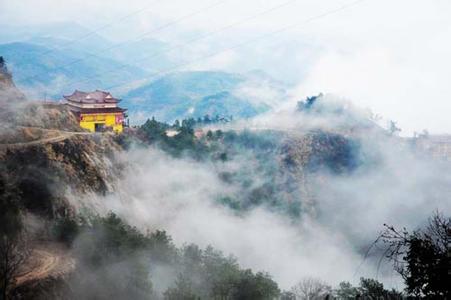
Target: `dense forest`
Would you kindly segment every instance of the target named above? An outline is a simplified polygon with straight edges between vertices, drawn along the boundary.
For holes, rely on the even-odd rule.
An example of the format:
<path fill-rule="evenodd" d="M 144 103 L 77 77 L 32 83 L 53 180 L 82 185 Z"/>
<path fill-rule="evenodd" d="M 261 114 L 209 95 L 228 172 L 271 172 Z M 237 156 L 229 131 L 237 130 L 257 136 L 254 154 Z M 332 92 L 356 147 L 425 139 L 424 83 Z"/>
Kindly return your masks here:
<path fill-rule="evenodd" d="M 388 244 L 386 258 L 393 260 L 395 269 L 402 275 L 406 284 L 406 291 L 386 290 L 383 284 L 374 279 L 362 278 L 358 287 L 344 281 L 334 288 L 319 278 L 305 278 L 288 291 L 282 291 L 268 273 L 259 272 L 255 273 L 249 269 L 242 269 L 233 256 L 227 256 L 211 247 L 203 249 L 194 244 L 185 245 L 180 248 L 176 247 L 165 231 L 159 231 L 143 233 L 127 224 L 112 212 L 108 216 L 85 219 L 64 218 L 53 221 L 50 226 L 50 239 L 66 244 L 72 250 L 78 262 L 77 269 L 65 283 L 62 291 L 66 298 L 81 299 L 159 299 L 161 292 L 164 299 L 322 299 L 330 298 L 343 299 L 403 299 L 409 295 L 413 297 L 444 298 L 450 297 L 448 242 L 451 220 L 437 214 L 431 219 L 427 228 L 412 233 L 400 232 L 389 226 L 381 236 L 383 246 Z M 23 291 L 11 289 L 14 282 L 13 277 L 17 268 L 29 254 L 26 249 L 24 232 L 22 232 L 17 208 L 13 209 L 15 202 L 14 196 L 2 194 L 2 240 L 0 245 L 2 285 L 2 299 L 12 299 Z M 153 282 L 158 282 L 158 288 L 167 284 L 165 291 L 157 290 Z M 173 282 L 163 282 L 175 277 Z"/>

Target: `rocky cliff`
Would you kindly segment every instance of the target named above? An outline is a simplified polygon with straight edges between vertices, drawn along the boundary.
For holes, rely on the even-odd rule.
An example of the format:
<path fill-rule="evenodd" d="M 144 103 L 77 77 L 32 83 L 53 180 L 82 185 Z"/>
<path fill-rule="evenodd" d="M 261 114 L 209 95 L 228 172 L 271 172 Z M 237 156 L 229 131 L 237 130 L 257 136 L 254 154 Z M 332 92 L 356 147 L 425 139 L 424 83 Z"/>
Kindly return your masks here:
<path fill-rule="evenodd" d="M 12 74 L 8 70 L 4 59 L 0 55 L 0 107 L 3 108 L 8 105 L 12 103 L 23 101 L 25 100 L 24 94 L 17 89 L 12 79 Z"/>
<path fill-rule="evenodd" d="M 26 242 L 31 253 L 24 266 L 25 272 L 15 281 L 14 294 L 17 299 L 58 299 L 62 298 L 61 292 L 65 287 L 65 279 L 74 268 L 75 262 L 67 266 L 67 261 L 72 261 L 69 252 L 59 243 L 51 242 L 52 238 L 51 226 L 59 219 L 76 215 L 77 206 L 74 202 L 78 195 L 87 193 L 104 194 L 113 190 L 114 181 L 121 177 L 122 164 L 116 157 L 121 148 L 115 141 L 115 136 L 107 134 L 98 135 L 85 132 L 79 127 L 76 119 L 65 106 L 55 103 L 32 102 L 26 99 L 13 83 L 11 76 L 4 65 L 0 69 L 0 198 L 2 206 L 8 208 L 14 207 L 19 209 L 26 235 Z"/>

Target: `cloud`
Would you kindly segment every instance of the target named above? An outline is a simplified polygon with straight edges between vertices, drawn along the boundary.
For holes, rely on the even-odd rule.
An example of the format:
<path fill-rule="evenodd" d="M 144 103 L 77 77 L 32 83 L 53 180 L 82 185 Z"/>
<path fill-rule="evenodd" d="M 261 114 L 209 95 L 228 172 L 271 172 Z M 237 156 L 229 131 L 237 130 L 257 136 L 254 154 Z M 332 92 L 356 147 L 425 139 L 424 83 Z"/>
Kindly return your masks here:
<path fill-rule="evenodd" d="M 319 21 L 308 35 L 315 38 L 322 46 L 320 55 L 316 58 L 298 87 L 297 94 L 303 97 L 311 93 L 328 92 L 350 99 L 360 106 L 367 107 L 389 119 L 397 120 L 404 130 L 404 134 L 408 135 L 426 128 L 436 133 L 449 132 L 451 125 L 447 120 L 447 112 L 451 108 L 446 98 L 450 91 L 445 81 L 450 76 L 451 62 L 445 55 L 451 48 L 451 41 L 444 37 L 449 36 L 451 25 L 444 15 L 451 11 L 450 4 L 443 1 L 428 4 L 415 1 L 388 4 L 384 2 L 367 2 L 351 11 L 343 12 L 341 21 L 335 21 L 339 16 L 333 16 L 326 21 Z M 408 9 L 408 14 L 403 13 L 404 8 Z M 385 9 L 387 4 L 390 9 Z"/>
<path fill-rule="evenodd" d="M 201 245 L 212 244 L 225 252 L 235 254 L 243 265 L 271 272 L 285 289 L 305 275 L 318 276 L 335 283 L 339 280 L 357 280 L 356 275 L 377 276 L 375 265 L 365 264 L 366 270 L 357 268 L 363 258 L 358 247 L 372 240 L 382 224 L 387 222 L 402 226 L 417 227 L 436 208 L 449 214 L 449 164 L 425 160 L 413 155 L 406 144 L 374 134 L 362 140 L 362 147 L 379 159 L 376 165 L 348 177 L 339 177 L 324 173 L 313 179 L 318 217 L 308 216 L 298 223 L 291 223 L 281 216 L 260 208 L 242 216 L 233 214 L 211 200 L 218 195 L 234 191 L 237 187 L 224 184 L 217 176 L 217 168 L 243 167 L 243 161 L 235 161 L 233 165 L 218 166 L 181 159 L 173 159 L 154 149 L 129 152 L 125 158 L 133 166 L 119 185 L 116 193 L 103 198 L 87 194 L 85 203 L 104 211 L 113 210 L 140 228 L 167 229 L 178 243 L 195 242 Z M 437 133 L 451 131 L 449 119 L 451 86 L 449 82 L 451 66 L 449 55 L 451 48 L 451 4 L 448 0 L 426 1 L 414 0 L 384 1 L 365 1 L 349 9 L 260 41 L 208 61 L 202 68 L 229 68 L 234 71 L 262 68 L 282 79 L 299 83 L 293 94 L 294 101 L 321 92 L 330 92 L 399 122 L 405 134 L 425 128 Z M 94 29 L 148 5 L 148 1 L 69 1 L 43 0 L 38 7 L 33 0 L 0 1 L 0 20 L 20 26 L 59 21 L 74 21 Z M 309 1 L 298 2 L 277 13 L 242 25 L 196 44 L 188 54 L 194 59 L 212 51 L 226 48 L 296 22 L 300 24 L 310 17 L 343 5 L 343 1 Z M 177 43 L 236 21 L 281 2 L 277 1 L 230 1 L 155 33 L 158 38 Z M 205 0 L 189 1 L 158 1 L 137 17 L 117 24 L 102 34 L 116 40 L 128 40 L 212 3 Z M 313 128 L 332 129 L 343 120 L 300 117 L 289 111 L 277 115 L 263 116 L 249 122 L 245 126 L 264 126 L 274 129 L 304 130 Z M 249 96 L 257 95 L 255 90 L 241 90 Z"/>
<path fill-rule="evenodd" d="M 328 92 L 347 97 L 362 107 L 366 107 L 387 118 L 398 121 L 405 135 L 410 135 L 415 131 L 419 131 L 426 128 L 435 133 L 444 133 L 450 130 L 451 126 L 447 120 L 447 114 L 439 112 L 449 111 L 451 107 L 445 96 L 450 92 L 445 81 L 451 74 L 446 62 L 438 69 L 421 61 L 422 57 L 399 57 L 387 48 L 369 47 L 350 53 L 329 52 L 322 57 L 313 67 L 303 82 L 299 85 L 297 94 L 300 98 L 320 92 Z M 435 58 L 430 57 L 431 65 Z"/>
<path fill-rule="evenodd" d="M 217 196 L 233 191 L 234 187 L 230 187 L 220 180 L 214 166 L 186 160 L 174 159 L 155 149 L 149 149 L 128 153 L 127 160 L 134 166 L 120 184 L 117 193 L 96 201 L 96 209 L 104 212 L 112 210 L 132 224 L 144 229 L 166 229 L 178 245 L 194 242 L 202 247 L 212 245 L 228 254 L 236 255 L 242 266 L 270 272 L 283 287 L 288 289 L 304 276 L 313 275 L 325 278 L 337 284 L 342 278 L 351 278 L 360 261 L 358 255 L 351 250 L 352 246 L 337 232 L 331 232 L 320 224 L 308 218 L 296 224 L 282 216 L 270 212 L 265 209 L 257 209 L 245 215 L 237 215 L 214 202 Z M 85 204 L 92 206 L 94 202 L 90 194 L 85 200 Z M 233 163 L 225 168 L 241 167 Z"/>
<path fill-rule="evenodd" d="M 225 195 L 233 195 L 242 191 L 240 183 L 226 183 L 220 179 L 220 172 L 250 170 L 255 185 L 268 179 L 258 169 L 253 156 L 258 153 L 242 153 L 226 163 L 200 162 L 185 158 L 175 159 L 156 149 L 136 149 L 124 154 L 123 158 L 129 165 L 129 169 L 117 186 L 116 192 L 104 198 L 85 197 L 84 203 L 104 212 L 112 210 L 129 222 L 144 230 L 166 229 L 178 245 L 193 242 L 202 246 L 212 245 L 226 253 L 235 255 L 242 266 L 270 272 L 283 289 L 287 289 L 306 276 L 315 276 L 334 284 L 345 279 L 357 283 L 361 276 L 379 279 L 389 286 L 402 287 L 401 281 L 389 264 L 378 265 L 381 253 L 373 250 L 369 257 L 365 257 L 365 252 L 386 223 L 412 230 L 423 224 L 436 208 L 446 214 L 451 213 L 451 206 L 446 200 L 451 194 L 449 164 L 419 156 L 403 139 L 390 137 L 376 127 L 354 135 L 360 146 L 362 165 L 350 174 L 336 174 L 321 171 L 314 173 L 303 171 L 305 180 L 295 176 L 299 190 L 307 189 L 309 197 L 301 199 L 303 212 L 299 220 L 293 220 L 282 213 L 259 206 L 247 212 L 238 214 L 217 203 L 216 199 Z M 318 117 L 295 113 L 281 112 L 244 123 L 242 127 L 252 130 L 264 125 L 266 129 L 280 130 L 291 142 L 303 145 L 303 133 L 314 128 L 349 135 L 341 130 L 365 119 L 364 112 L 346 103 L 347 110 L 356 118 L 338 118 L 333 115 Z M 341 103 L 340 99 L 326 96 L 323 100 L 335 107 Z M 289 172 L 279 164 L 280 172 Z M 306 147 L 298 151 L 308 151 Z"/>
<path fill-rule="evenodd" d="M 330 92 L 352 100 L 362 106 L 367 106 L 387 118 L 398 120 L 406 135 L 427 128 L 434 133 L 442 133 L 451 130 L 451 125 L 448 119 L 450 87 L 446 80 L 450 77 L 451 61 L 448 57 L 451 47 L 451 43 L 448 37 L 451 33 L 451 22 L 449 18 L 451 2 L 443 0 L 428 2 L 417 0 L 387 1 L 364 1 L 344 10 L 320 19 L 304 23 L 311 17 L 342 6 L 344 1 L 331 0 L 323 1 L 304 0 L 291 3 L 280 9 L 243 23 L 191 45 L 189 49 L 182 49 L 176 53 L 195 60 L 206 55 L 252 39 L 287 25 L 298 23 L 299 27 L 263 39 L 237 49 L 233 53 L 227 52 L 192 65 L 191 68 L 224 69 L 241 72 L 260 68 L 285 81 L 298 83 L 298 95 L 322 92 Z M 151 32 L 151 37 L 164 40 L 172 44 L 182 44 L 186 41 L 252 16 L 284 2 L 275 0 L 267 1 L 255 0 L 243 2 L 232 0 L 207 8 L 216 2 L 204 0 L 186 1 L 177 0 L 148 2 L 143 0 L 121 1 L 69 1 L 43 0 L 37 7 L 33 0 L 1 1 L 0 20 L 22 26 L 45 22 L 64 21 L 78 22 L 91 30 L 112 22 L 112 27 L 98 32 L 115 40 L 132 40 L 147 32 Z M 138 14 L 123 20 L 119 17 L 141 10 Z M 182 17 L 196 11 L 201 11 L 187 18 Z M 48 15 L 49 7 L 53 13 Z M 161 29 L 166 24 L 172 24 Z"/>

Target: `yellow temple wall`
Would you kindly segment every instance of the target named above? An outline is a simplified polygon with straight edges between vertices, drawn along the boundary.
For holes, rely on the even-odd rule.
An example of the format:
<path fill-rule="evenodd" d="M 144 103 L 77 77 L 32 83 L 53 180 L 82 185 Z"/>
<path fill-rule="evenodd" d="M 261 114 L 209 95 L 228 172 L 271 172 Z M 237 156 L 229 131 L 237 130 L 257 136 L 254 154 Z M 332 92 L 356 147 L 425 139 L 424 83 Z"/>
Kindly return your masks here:
<path fill-rule="evenodd" d="M 121 133 L 123 132 L 123 124 L 116 124 L 116 116 L 117 114 L 111 113 L 113 114 L 81 114 L 82 119 L 80 122 L 80 127 L 81 127 L 88 130 L 92 132 L 95 132 L 95 124 L 104 124 L 108 127 L 112 127 L 114 132 Z"/>

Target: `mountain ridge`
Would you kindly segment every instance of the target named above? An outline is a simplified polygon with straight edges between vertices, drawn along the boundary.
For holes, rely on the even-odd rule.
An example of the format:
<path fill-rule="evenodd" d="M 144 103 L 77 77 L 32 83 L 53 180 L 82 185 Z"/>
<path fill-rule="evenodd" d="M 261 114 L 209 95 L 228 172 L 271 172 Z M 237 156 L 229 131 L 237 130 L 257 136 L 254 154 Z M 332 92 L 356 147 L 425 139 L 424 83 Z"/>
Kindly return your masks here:
<path fill-rule="evenodd" d="M 89 57 L 86 53 L 75 51 L 71 51 L 67 49 L 61 50 L 54 50 L 38 45 L 22 42 L 15 42 L 0 45 L 0 53 L 8 61 L 10 69 L 15 74 L 16 82 L 31 98 L 44 98 L 44 96 L 54 99 L 60 99 L 62 94 L 70 93 L 73 89 L 95 89 L 99 87 L 111 85 L 120 82 L 125 78 L 136 79 L 141 78 L 147 74 L 147 72 L 138 68 L 126 66 L 111 59 L 94 56 Z"/>
<path fill-rule="evenodd" d="M 267 103 L 266 99 L 260 98 L 258 94 L 254 97 L 247 95 L 248 91 L 243 92 L 244 88 L 258 90 L 253 85 L 259 80 L 245 74 L 232 73 L 219 71 L 184 71 L 169 74 L 128 92 L 123 97 L 123 105 L 130 107 L 130 115 L 135 117 L 141 122 L 153 116 L 161 120 L 171 122 L 177 119 L 202 117 L 208 115 L 232 116 L 236 118 L 249 118 L 270 110 L 277 103 L 281 103 L 285 92 L 283 85 L 275 81 L 273 86 L 269 87 L 274 93 L 273 103 Z"/>

